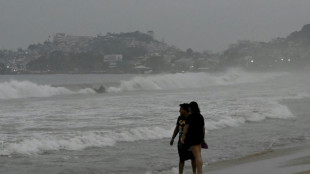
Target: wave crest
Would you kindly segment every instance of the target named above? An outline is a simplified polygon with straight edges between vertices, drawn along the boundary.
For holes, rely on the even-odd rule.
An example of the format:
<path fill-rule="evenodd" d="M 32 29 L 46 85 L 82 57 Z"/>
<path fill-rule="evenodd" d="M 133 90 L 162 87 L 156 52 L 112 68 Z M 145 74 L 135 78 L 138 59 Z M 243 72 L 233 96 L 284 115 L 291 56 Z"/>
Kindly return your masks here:
<path fill-rule="evenodd" d="M 283 73 L 264 73 L 246 72 L 242 70 L 238 69 L 232 69 L 223 73 L 206 73 L 202 72 L 198 73 L 187 73 L 165 74 L 145 76 L 137 76 L 127 81 L 121 81 L 120 86 L 116 87 L 109 87 L 107 91 L 110 92 L 131 91 L 146 90 L 178 89 L 195 88 L 201 88 L 210 86 L 223 85 L 231 85 L 245 83 L 252 83 L 259 82 L 274 78 L 283 75 Z"/>
<path fill-rule="evenodd" d="M 78 133 L 75 135 L 71 135 L 71 137 L 59 137 L 55 136 L 31 138 L 32 139 L 26 139 L 20 142 L 16 143 L 4 144 L 3 148 L 0 152 L 1 155 L 20 154 L 24 154 L 28 155 L 44 153 L 44 152 L 54 150 L 82 150 L 89 147 L 95 147 L 114 146 L 118 142 L 132 142 L 142 140 L 150 140 L 157 139 L 166 138 L 171 136 L 172 129 L 167 129 L 159 127 L 138 127 L 129 130 L 125 130 L 120 132 L 108 131 L 102 131 L 88 132 Z"/>
<path fill-rule="evenodd" d="M 12 81 L 0 83 L 0 99 L 14 99 L 19 98 L 40 97 L 48 97 L 58 95 L 67 95 L 81 93 L 81 94 L 86 93 L 95 93 L 95 91 L 89 88 L 87 89 L 83 89 L 76 92 L 63 87 L 55 87 L 48 85 L 41 85 L 28 81 L 20 81 L 12 80 Z"/>

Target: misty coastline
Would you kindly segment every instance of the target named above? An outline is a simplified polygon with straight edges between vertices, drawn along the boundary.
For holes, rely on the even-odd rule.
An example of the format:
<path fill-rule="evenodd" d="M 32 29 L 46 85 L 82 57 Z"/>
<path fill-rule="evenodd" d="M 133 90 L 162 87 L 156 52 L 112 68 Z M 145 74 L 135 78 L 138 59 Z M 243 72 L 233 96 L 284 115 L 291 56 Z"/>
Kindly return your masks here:
<path fill-rule="evenodd" d="M 58 33 L 54 35 L 53 39 L 50 38 L 43 43 L 33 44 L 29 45 L 27 49 L 18 49 L 17 51 L 7 50 L 0 50 L 0 74 L 98 74 L 102 73 L 113 74 L 146 74 L 196 72 L 216 72 L 223 71 L 228 68 L 237 67 L 250 71 L 306 71 L 310 69 L 310 23 L 303 26 L 301 30 L 293 32 L 285 38 L 277 38 L 273 39 L 269 42 L 260 42 L 245 40 L 230 45 L 229 48 L 221 53 L 214 53 L 210 51 L 197 52 L 190 48 L 186 50 L 182 50 L 155 39 L 153 30 L 145 33 L 139 31 L 124 33 L 107 33 L 105 36 L 99 35 L 95 37 L 79 36 L 73 36 L 62 33 Z"/>

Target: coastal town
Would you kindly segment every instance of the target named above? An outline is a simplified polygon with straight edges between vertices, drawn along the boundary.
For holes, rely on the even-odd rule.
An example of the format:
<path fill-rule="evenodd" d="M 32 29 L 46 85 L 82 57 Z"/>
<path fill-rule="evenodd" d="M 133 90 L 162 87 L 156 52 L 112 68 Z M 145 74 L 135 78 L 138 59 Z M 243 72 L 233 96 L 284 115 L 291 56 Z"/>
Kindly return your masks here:
<path fill-rule="evenodd" d="M 42 43 L 34 44 L 29 45 L 27 49 L 20 48 L 16 51 L 8 50 L 0 50 L 0 74 L 18 74 L 79 73 L 162 73 L 195 72 L 218 71 L 230 67 L 238 66 L 250 70 L 267 70 L 271 71 L 285 69 L 309 69 L 310 65 L 310 24 L 302 27 L 301 31 L 296 31 L 284 38 L 276 38 L 268 42 L 246 41 L 240 41 L 230 46 L 229 48 L 221 53 L 213 53 L 210 51 L 197 52 L 190 48 L 183 50 L 167 44 L 163 41 L 159 41 L 154 38 L 154 31 L 148 31 L 145 33 L 139 31 L 124 33 L 107 33 L 106 35 L 88 36 L 74 36 L 63 33 L 57 33 L 52 36 L 48 36 L 48 39 Z"/>
<path fill-rule="evenodd" d="M 149 31 L 145 33 L 137 31 L 136 32 L 115 34 L 116 33 L 108 33 L 104 36 L 98 35 L 96 37 L 82 36 L 73 36 L 62 33 L 58 33 L 43 43 L 29 45 L 27 49 L 18 49 L 17 51 L 1 50 L 0 55 L 1 72 L 4 73 L 154 73 L 167 71 L 171 72 L 194 71 L 194 63 L 201 65 L 195 71 L 207 69 L 207 65 L 215 63 L 211 54 L 205 53 L 196 53 L 190 49 L 183 51 L 167 44 L 154 39 L 154 31 Z"/>

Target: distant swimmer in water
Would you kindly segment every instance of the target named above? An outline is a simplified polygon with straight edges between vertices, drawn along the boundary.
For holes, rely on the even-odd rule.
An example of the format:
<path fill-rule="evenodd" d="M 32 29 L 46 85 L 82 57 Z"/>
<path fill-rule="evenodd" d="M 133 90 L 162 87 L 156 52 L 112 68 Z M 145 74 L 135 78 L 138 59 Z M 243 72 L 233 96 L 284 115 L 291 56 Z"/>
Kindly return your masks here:
<path fill-rule="evenodd" d="M 93 89 L 98 93 L 105 93 L 106 91 L 105 87 L 102 86 L 102 85 L 97 89 Z"/>

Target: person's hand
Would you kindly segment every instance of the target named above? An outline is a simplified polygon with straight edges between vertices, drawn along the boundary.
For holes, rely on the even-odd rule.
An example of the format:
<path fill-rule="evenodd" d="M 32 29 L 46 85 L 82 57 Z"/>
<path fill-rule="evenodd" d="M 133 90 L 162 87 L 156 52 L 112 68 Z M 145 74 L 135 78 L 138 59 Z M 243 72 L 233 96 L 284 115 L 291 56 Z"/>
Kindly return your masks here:
<path fill-rule="evenodd" d="M 181 144 L 184 144 L 185 138 L 183 135 L 180 140 Z"/>
<path fill-rule="evenodd" d="M 172 145 L 173 147 L 174 139 L 171 139 L 170 143 L 171 147 Z"/>

